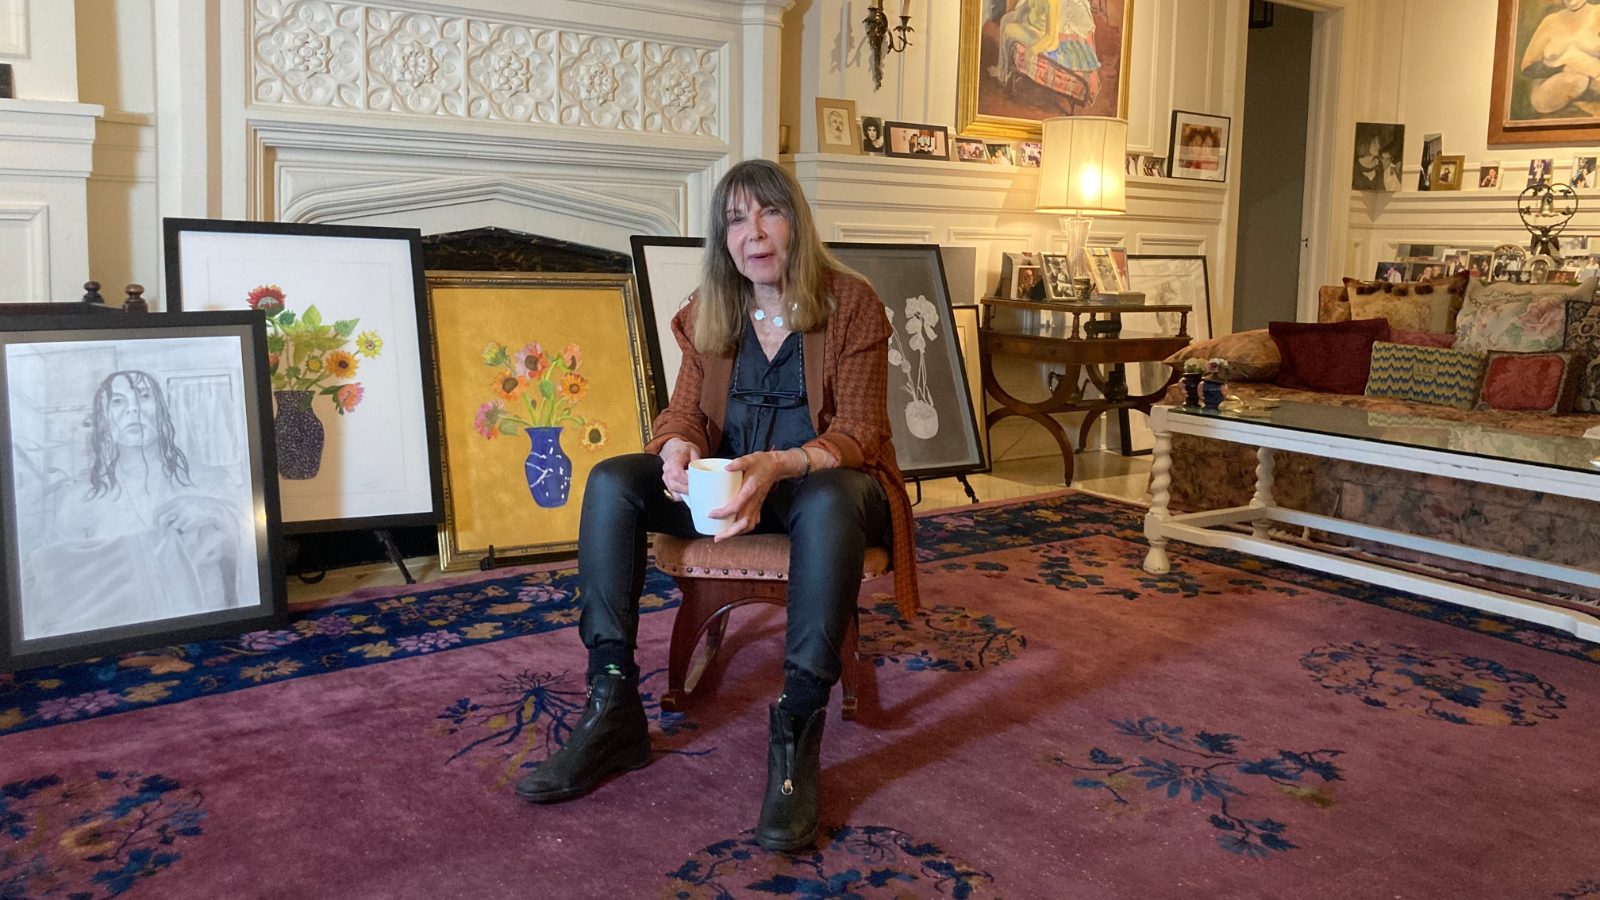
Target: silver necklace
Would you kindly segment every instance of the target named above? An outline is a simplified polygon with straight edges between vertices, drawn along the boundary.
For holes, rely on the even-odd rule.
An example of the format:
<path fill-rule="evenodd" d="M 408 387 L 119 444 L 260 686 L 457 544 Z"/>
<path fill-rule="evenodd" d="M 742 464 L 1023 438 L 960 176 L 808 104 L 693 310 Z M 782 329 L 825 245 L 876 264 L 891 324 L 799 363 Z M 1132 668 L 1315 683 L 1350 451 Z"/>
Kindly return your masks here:
<path fill-rule="evenodd" d="M 757 321 L 761 321 L 765 320 L 767 316 L 764 310 L 757 308 L 753 314 L 753 318 Z M 779 315 L 773 317 L 773 321 L 776 326 L 781 328 L 784 327 L 784 320 L 783 316 Z"/>

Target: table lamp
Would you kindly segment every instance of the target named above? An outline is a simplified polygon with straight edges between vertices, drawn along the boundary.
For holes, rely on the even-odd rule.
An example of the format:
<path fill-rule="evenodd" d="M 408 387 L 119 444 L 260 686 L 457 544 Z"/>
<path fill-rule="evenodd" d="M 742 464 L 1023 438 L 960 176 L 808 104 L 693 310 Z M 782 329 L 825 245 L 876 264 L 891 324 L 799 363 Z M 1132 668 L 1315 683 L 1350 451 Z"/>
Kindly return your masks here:
<path fill-rule="evenodd" d="M 1061 226 L 1065 236 L 1071 268 L 1075 275 L 1087 274 L 1083 253 L 1094 215 L 1122 214 L 1126 212 L 1125 163 L 1127 140 L 1127 121 L 1118 118 L 1075 116 L 1049 118 L 1042 122 L 1043 152 L 1035 211 L 1062 214 Z"/>

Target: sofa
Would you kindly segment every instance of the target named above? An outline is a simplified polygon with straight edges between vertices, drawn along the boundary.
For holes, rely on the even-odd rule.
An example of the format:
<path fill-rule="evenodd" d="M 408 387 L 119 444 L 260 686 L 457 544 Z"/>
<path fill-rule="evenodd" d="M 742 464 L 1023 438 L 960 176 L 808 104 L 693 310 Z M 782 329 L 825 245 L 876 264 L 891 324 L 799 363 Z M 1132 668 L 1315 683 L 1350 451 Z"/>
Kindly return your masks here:
<path fill-rule="evenodd" d="M 1339 460 L 1281 452 L 1276 457 L 1274 495 L 1279 506 L 1589 570 L 1600 568 L 1600 503 Z M 1579 436 L 1600 425 L 1600 406 L 1589 383 L 1588 410 L 1556 415 L 1544 412 L 1451 406 L 1366 394 L 1339 394 L 1286 386 L 1262 378 L 1268 367 L 1258 357 L 1235 366 L 1254 381 L 1230 381 L 1226 392 L 1245 401 L 1266 398 L 1362 409 L 1393 418 L 1395 426 L 1426 424 L 1412 418 L 1440 419 L 1482 427 L 1461 437 L 1464 442 L 1491 442 L 1497 452 L 1520 453 L 1519 438 L 1550 436 Z M 1170 504 L 1174 510 L 1193 511 L 1247 505 L 1255 490 L 1256 455 L 1253 447 L 1175 433 L 1171 440 Z M 1309 538 L 1470 583 L 1493 582 L 1485 587 L 1594 612 L 1600 611 L 1600 593 L 1386 546 L 1315 532 Z M 1351 322 L 1356 288 L 1348 283 L 1321 289 L 1319 323 Z M 1592 342 L 1574 363 L 1580 375 L 1600 375 Z M 1184 357 L 1206 358 L 1218 342 L 1207 342 L 1173 355 L 1168 364 L 1181 365 Z M 1447 324 L 1454 329 L 1466 298 L 1457 296 Z M 1178 383 L 1169 390 L 1167 403 L 1183 404 L 1184 387 Z M 1416 335 L 1418 339 L 1448 338 L 1448 332 Z M 1573 334 L 1572 343 L 1584 343 L 1595 336 Z M 1221 339 L 1225 359 L 1229 338 Z M 1248 337 L 1234 336 L 1234 346 Z"/>

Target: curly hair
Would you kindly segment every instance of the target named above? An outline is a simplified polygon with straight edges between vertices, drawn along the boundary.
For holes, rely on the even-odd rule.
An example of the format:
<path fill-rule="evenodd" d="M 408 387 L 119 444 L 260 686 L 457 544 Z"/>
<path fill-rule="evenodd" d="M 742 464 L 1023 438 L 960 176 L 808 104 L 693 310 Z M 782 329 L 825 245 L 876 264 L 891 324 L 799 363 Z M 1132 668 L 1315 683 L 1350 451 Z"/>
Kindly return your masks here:
<path fill-rule="evenodd" d="M 126 380 L 131 388 L 148 390 L 155 403 L 155 423 L 162 468 L 169 479 L 181 485 L 192 485 L 186 456 L 175 442 L 175 431 L 164 395 L 157 380 L 143 371 L 126 370 L 114 372 L 104 379 L 95 394 L 90 424 L 90 446 L 94 457 L 90 471 L 91 490 L 88 498 L 95 499 L 118 488 L 116 470 L 122 449 L 114 438 L 110 419 L 114 382 L 119 378 Z"/>

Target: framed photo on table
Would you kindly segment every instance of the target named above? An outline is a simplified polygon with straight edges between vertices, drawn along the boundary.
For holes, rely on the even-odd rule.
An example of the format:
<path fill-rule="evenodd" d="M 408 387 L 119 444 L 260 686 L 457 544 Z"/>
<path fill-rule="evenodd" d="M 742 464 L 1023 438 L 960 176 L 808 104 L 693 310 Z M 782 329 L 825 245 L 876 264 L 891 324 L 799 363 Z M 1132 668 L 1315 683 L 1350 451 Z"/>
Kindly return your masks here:
<path fill-rule="evenodd" d="M 1173 178 L 1222 182 L 1226 181 L 1231 119 L 1227 117 L 1173 110 L 1169 137 L 1168 176 Z"/>
<path fill-rule="evenodd" d="M 529 560 L 569 555 L 575 550 L 583 492 L 591 469 L 604 458 L 643 450 L 657 409 L 648 362 L 648 334 L 631 275 L 439 272 L 428 273 L 427 286 L 441 413 L 441 457 L 446 489 L 445 520 L 439 531 L 442 570 L 473 568 L 492 553 L 497 560 Z"/>
<path fill-rule="evenodd" d="M 1070 302 L 1077 299 L 1073 288 L 1071 259 L 1067 254 L 1045 253 L 1040 256 L 1045 286 L 1046 299 L 1058 302 Z"/>
<path fill-rule="evenodd" d="M 1118 268 L 1116 259 L 1112 254 L 1112 248 L 1104 247 L 1085 247 L 1083 251 L 1086 267 L 1093 281 L 1096 292 L 1102 294 L 1115 294 L 1129 289 L 1122 271 Z"/>
<path fill-rule="evenodd" d="M 631 240 L 636 282 L 639 291 L 652 378 L 653 392 L 658 408 L 664 408 L 676 383 L 682 355 L 671 329 L 671 320 L 688 302 L 701 283 L 704 251 L 704 238 L 661 237 L 634 235 Z"/>
<path fill-rule="evenodd" d="M 289 533 L 367 529 L 436 524 L 443 506 L 442 485 L 434 454 L 438 432 L 419 231 L 412 229 L 329 226 L 169 218 L 164 221 L 169 311 L 256 311 L 265 315 L 271 392 L 275 409 L 273 430 L 285 532 Z"/>
<path fill-rule="evenodd" d="M 0 669 L 8 670 L 226 636 L 280 625 L 287 616 L 279 542 L 278 482 L 275 473 L 265 322 L 251 312 L 121 316 L 0 316 L 0 440 L 9 449 L 0 456 Z"/>
<path fill-rule="evenodd" d="M 1212 337 L 1208 269 L 1206 256 L 1177 256 L 1129 254 L 1127 258 L 1130 290 L 1145 293 L 1145 305 L 1186 305 L 1190 307 L 1189 330 L 1197 341 Z M 1165 333 L 1176 334 L 1180 320 L 1178 313 L 1155 313 L 1156 320 Z"/>
<path fill-rule="evenodd" d="M 889 347 L 888 408 L 897 460 L 907 478 L 935 478 L 986 471 L 987 465 L 957 337 L 942 259 L 937 244 L 830 243 L 826 245 L 847 265 L 866 278 L 883 302 L 895 331 Z"/>

